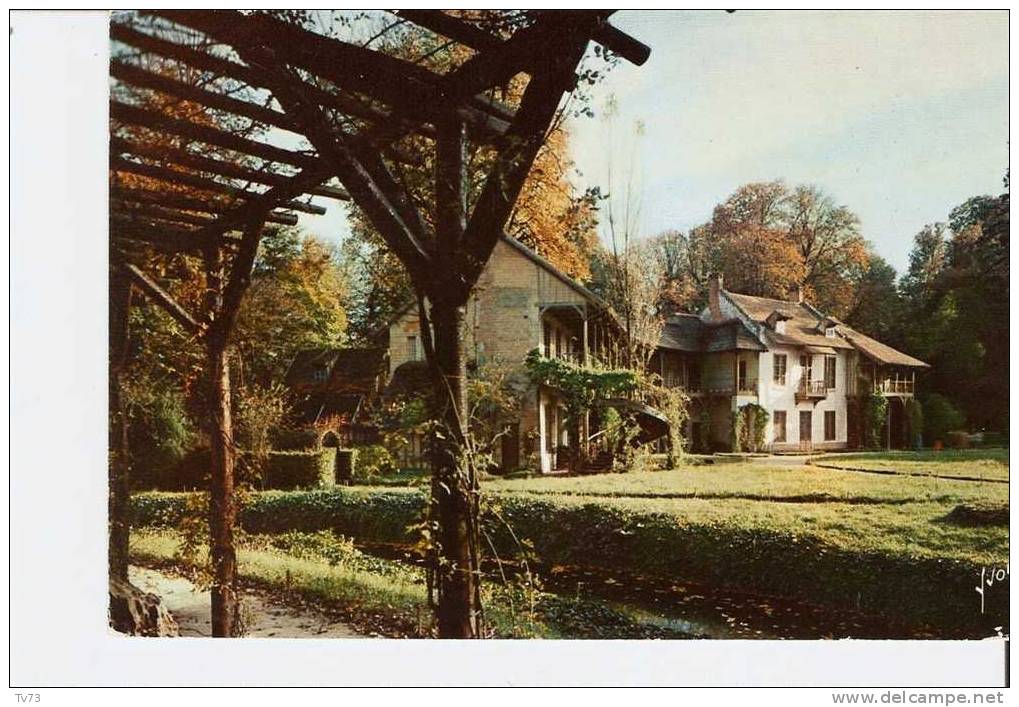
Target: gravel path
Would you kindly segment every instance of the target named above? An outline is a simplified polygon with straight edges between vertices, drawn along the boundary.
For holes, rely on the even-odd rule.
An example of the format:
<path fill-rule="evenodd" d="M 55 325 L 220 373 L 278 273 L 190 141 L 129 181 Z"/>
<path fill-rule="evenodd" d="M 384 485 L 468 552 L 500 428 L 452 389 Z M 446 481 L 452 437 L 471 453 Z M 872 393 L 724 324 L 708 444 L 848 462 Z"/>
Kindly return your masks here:
<path fill-rule="evenodd" d="M 242 614 L 249 623 L 246 637 L 301 638 L 363 638 L 348 625 L 335 621 L 324 614 L 306 609 L 299 609 L 270 602 L 268 597 L 246 590 L 242 595 Z M 198 590 L 188 579 L 147 568 L 131 566 L 129 574 L 131 583 L 143 590 L 160 596 L 179 625 L 181 636 L 211 637 L 210 592 Z"/>

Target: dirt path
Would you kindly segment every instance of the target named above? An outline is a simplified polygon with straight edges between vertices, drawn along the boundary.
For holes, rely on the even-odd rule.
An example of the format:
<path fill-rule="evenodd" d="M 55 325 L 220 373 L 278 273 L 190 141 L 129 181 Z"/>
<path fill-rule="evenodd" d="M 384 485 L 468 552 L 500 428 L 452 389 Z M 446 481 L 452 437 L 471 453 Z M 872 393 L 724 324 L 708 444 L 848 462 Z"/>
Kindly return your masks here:
<path fill-rule="evenodd" d="M 248 622 L 247 637 L 299 638 L 364 638 L 347 624 L 335 621 L 324 614 L 308 609 L 299 609 L 270 602 L 266 595 L 244 590 L 242 612 Z M 129 575 L 131 583 L 144 591 L 159 595 L 180 626 L 180 636 L 211 637 L 210 592 L 199 590 L 187 579 L 149 568 L 131 566 Z"/>
<path fill-rule="evenodd" d="M 756 457 L 752 458 L 752 463 L 763 466 L 776 467 L 796 467 L 806 465 L 811 456 L 808 455 L 771 455 L 764 457 Z"/>

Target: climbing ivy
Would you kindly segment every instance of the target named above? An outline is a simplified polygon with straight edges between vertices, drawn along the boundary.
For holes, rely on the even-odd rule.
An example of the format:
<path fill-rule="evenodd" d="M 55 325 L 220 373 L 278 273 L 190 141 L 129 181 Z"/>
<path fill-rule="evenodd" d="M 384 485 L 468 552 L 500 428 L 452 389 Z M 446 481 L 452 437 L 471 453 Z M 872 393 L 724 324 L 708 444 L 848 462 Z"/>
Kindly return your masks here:
<path fill-rule="evenodd" d="M 743 417 L 744 430 L 743 435 L 744 448 L 754 452 L 760 452 L 765 448 L 767 424 L 770 418 L 768 411 L 757 403 L 749 403 L 740 407 L 740 413 Z"/>
<path fill-rule="evenodd" d="M 882 393 L 870 392 L 863 397 L 864 444 L 868 448 L 881 448 L 881 431 L 886 419 L 888 402 Z"/>
<path fill-rule="evenodd" d="M 611 398 L 627 396 L 637 391 L 643 383 L 641 373 L 632 370 L 603 368 L 596 365 L 584 365 L 568 360 L 544 357 L 538 349 L 532 349 L 525 358 L 525 368 L 532 381 L 556 388 L 562 394 L 571 439 L 579 439 L 580 423 L 586 411 Z M 582 460 L 576 456 L 572 465 L 579 465 Z M 583 454 L 583 448 L 574 449 L 574 454 Z"/>

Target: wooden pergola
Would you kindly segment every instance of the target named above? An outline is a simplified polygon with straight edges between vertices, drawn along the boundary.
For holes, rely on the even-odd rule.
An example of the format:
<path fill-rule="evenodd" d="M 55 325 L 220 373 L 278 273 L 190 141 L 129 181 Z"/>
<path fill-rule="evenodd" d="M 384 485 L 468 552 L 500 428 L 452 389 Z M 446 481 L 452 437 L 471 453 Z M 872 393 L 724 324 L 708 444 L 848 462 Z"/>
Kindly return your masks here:
<path fill-rule="evenodd" d="M 492 251 L 564 95 L 577 85 L 576 70 L 591 40 L 623 59 L 642 65 L 650 49 L 609 24 L 610 10 L 517 12 L 503 32 L 439 10 L 404 10 L 393 13 L 393 27 L 411 23 L 449 47 L 460 47 L 467 58 L 443 74 L 409 60 L 350 41 L 342 41 L 273 14 L 230 11 L 158 11 L 145 14 L 143 23 L 115 17 L 110 28 L 112 41 L 110 118 L 111 356 L 111 574 L 127 578 L 127 512 L 126 430 L 119 398 L 119 381 L 125 364 L 128 313 L 132 291 L 143 293 L 190 333 L 205 340 L 210 381 L 212 448 L 210 531 L 215 582 L 213 600 L 213 635 L 231 636 L 234 618 L 233 451 L 227 349 L 237 311 L 246 289 L 265 224 L 297 224 L 297 213 L 325 213 L 312 197 L 354 201 L 406 267 L 435 336 L 425 347 L 436 374 L 451 391 L 447 417 L 462 435 L 456 412 L 463 409 L 463 355 L 457 340 L 460 311 Z M 140 247 L 199 256 L 204 260 L 206 295 L 202 313 L 191 313 L 131 260 Z M 435 203 L 428 219 L 396 175 L 400 165 L 420 165 L 420 151 L 407 150 L 406 140 L 423 138 L 435 146 Z M 471 533 L 469 488 L 437 500 L 439 525 L 446 545 L 463 545 Z M 493 151 L 494 163 L 471 209 L 466 192 L 465 165 L 470 145 Z M 444 546 L 454 570 L 447 583 L 447 601 L 464 603 L 475 590 L 469 558 Z M 523 73 L 529 78 L 517 107 L 498 100 L 496 90 Z M 440 606 L 440 635 L 471 635 L 473 627 L 443 617 Z"/>

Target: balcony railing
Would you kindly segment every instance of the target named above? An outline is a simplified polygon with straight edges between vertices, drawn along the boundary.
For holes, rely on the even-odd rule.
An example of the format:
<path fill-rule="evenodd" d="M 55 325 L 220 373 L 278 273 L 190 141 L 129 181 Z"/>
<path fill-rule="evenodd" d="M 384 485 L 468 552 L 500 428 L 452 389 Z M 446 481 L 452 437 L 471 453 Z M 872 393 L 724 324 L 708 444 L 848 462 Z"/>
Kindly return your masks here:
<path fill-rule="evenodd" d="M 802 378 L 797 388 L 796 396 L 797 400 L 807 400 L 823 398 L 827 396 L 828 389 L 824 380 L 809 380 Z"/>
<path fill-rule="evenodd" d="M 912 380 L 898 379 L 884 379 L 875 382 L 874 391 L 886 394 L 906 394 L 910 395 L 914 394 L 914 383 Z"/>

